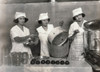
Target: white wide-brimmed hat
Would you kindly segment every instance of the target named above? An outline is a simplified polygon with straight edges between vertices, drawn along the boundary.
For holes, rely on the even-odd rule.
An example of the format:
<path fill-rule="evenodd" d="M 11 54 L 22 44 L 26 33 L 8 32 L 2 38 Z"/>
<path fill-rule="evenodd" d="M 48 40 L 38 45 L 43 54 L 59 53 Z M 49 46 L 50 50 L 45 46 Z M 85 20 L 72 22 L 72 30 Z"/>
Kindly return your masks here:
<path fill-rule="evenodd" d="M 15 17 L 14 21 L 15 23 L 18 18 L 23 16 L 24 18 L 25 16 L 25 22 L 29 21 L 28 20 L 28 18 L 26 18 L 26 16 L 25 12 L 17 12 L 15 13 Z"/>
<path fill-rule="evenodd" d="M 38 18 L 39 22 L 41 20 L 49 19 L 48 13 L 41 13 L 39 16 L 39 20 Z"/>
<path fill-rule="evenodd" d="M 15 20 L 16 19 L 23 16 L 24 17 L 26 18 L 26 14 L 23 12 L 16 12 L 15 16 Z"/>
<path fill-rule="evenodd" d="M 72 11 L 73 14 L 73 18 L 74 17 L 80 14 L 84 14 L 81 7 L 79 8 L 77 8 Z"/>

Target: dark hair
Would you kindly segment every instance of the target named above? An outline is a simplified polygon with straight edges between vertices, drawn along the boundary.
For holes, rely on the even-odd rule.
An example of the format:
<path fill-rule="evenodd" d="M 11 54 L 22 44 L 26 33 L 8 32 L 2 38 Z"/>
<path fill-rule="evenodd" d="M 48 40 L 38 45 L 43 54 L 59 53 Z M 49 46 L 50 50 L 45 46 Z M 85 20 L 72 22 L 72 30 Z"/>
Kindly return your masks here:
<path fill-rule="evenodd" d="M 19 22 L 18 19 L 19 18 L 15 19 L 14 18 L 13 22 L 18 23 Z M 28 18 L 25 18 L 25 24 L 28 20 Z"/>
<path fill-rule="evenodd" d="M 83 16 L 81 17 L 85 17 L 85 14 L 83 12 L 82 14 L 78 14 L 81 15 Z M 76 20 L 76 16 L 75 17 L 74 15 L 73 20 Z M 77 15 L 77 16 L 78 16 L 79 15 Z"/>
<path fill-rule="evenodd" d="M 38 23 L 41 24 L 42 24 L 42 20 L 39 20 Z M 50 20 L 50 18 L 48 18 L 48 23 Z"/>

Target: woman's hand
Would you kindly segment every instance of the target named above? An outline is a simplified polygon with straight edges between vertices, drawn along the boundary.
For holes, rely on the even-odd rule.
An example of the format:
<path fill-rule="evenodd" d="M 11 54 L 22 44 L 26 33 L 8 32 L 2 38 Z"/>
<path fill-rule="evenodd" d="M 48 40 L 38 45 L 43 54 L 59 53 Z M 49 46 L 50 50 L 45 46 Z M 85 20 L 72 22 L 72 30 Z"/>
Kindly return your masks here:
<path fill-rule="evenodd" d="M 64 23 L 63 19 L 62 21 L 59 22 L 59 26 L 61 26 L 62 27 Z"/>
<path fill-rule="evenodd" d="M 37 45 L 39 41 L 39 40 L 38 36 L 30 35 L 30 36 L 26 41 L 24 44 L 24 46 L 26 46 Z"/>
<path fill-rule="evenodd" d="M 77 30 L 74 31 L 74 34 L 80 33 L 79 32 L 78 28 Z"/>

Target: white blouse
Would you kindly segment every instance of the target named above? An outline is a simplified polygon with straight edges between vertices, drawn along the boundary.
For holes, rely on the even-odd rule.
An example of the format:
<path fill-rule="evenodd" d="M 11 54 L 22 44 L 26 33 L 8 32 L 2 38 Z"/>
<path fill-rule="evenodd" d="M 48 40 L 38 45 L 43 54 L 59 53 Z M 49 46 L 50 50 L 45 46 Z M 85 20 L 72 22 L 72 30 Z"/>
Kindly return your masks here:
<path fill-rule="evenodd" d="M 47 42 L 48 44 L 48 36 L 52 29 L 54 28 L 52 24 L 48 24 L 48 28 L 46 32 L 41 25 L 39 28 L 38 26 L 37 30 L 39 34 L 39 38 L 41 43 L 41 56 L 49 56 L 48 46 Z"/>
<path fill-rule="evenodd" d="M 23 45 L 23 42 L 21 43 L 16 42 L 14 39 L 16 37 L 23 37 L 29 35 L 30 35 L 30 33 L 29 29 L 24 26 L 23 28 L 23 32 L 16 24 L 15 26 L 11 28 L 10 32 L 12 43 L 12 47 L 11 52 L 29 52 L 27 53 L 31 54 L 31 50 Z"/>

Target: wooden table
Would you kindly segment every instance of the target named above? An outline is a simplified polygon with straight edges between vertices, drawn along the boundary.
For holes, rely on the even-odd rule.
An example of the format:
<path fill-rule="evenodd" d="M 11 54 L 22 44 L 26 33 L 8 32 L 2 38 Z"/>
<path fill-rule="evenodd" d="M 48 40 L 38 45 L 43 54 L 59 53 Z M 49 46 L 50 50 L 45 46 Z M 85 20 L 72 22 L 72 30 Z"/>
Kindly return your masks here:
<path fill-rule="evenodd" d="M 10 66 L 4 65 L 0 66 L 0 72 L 92 72 L 92 67 L 85 61 L 70 61 L 70 64 L 68 65 L 54 65 L 50 64 L 48 65 L 44 64 L 38 65 L 32 65 L 18 66 Z"/>

